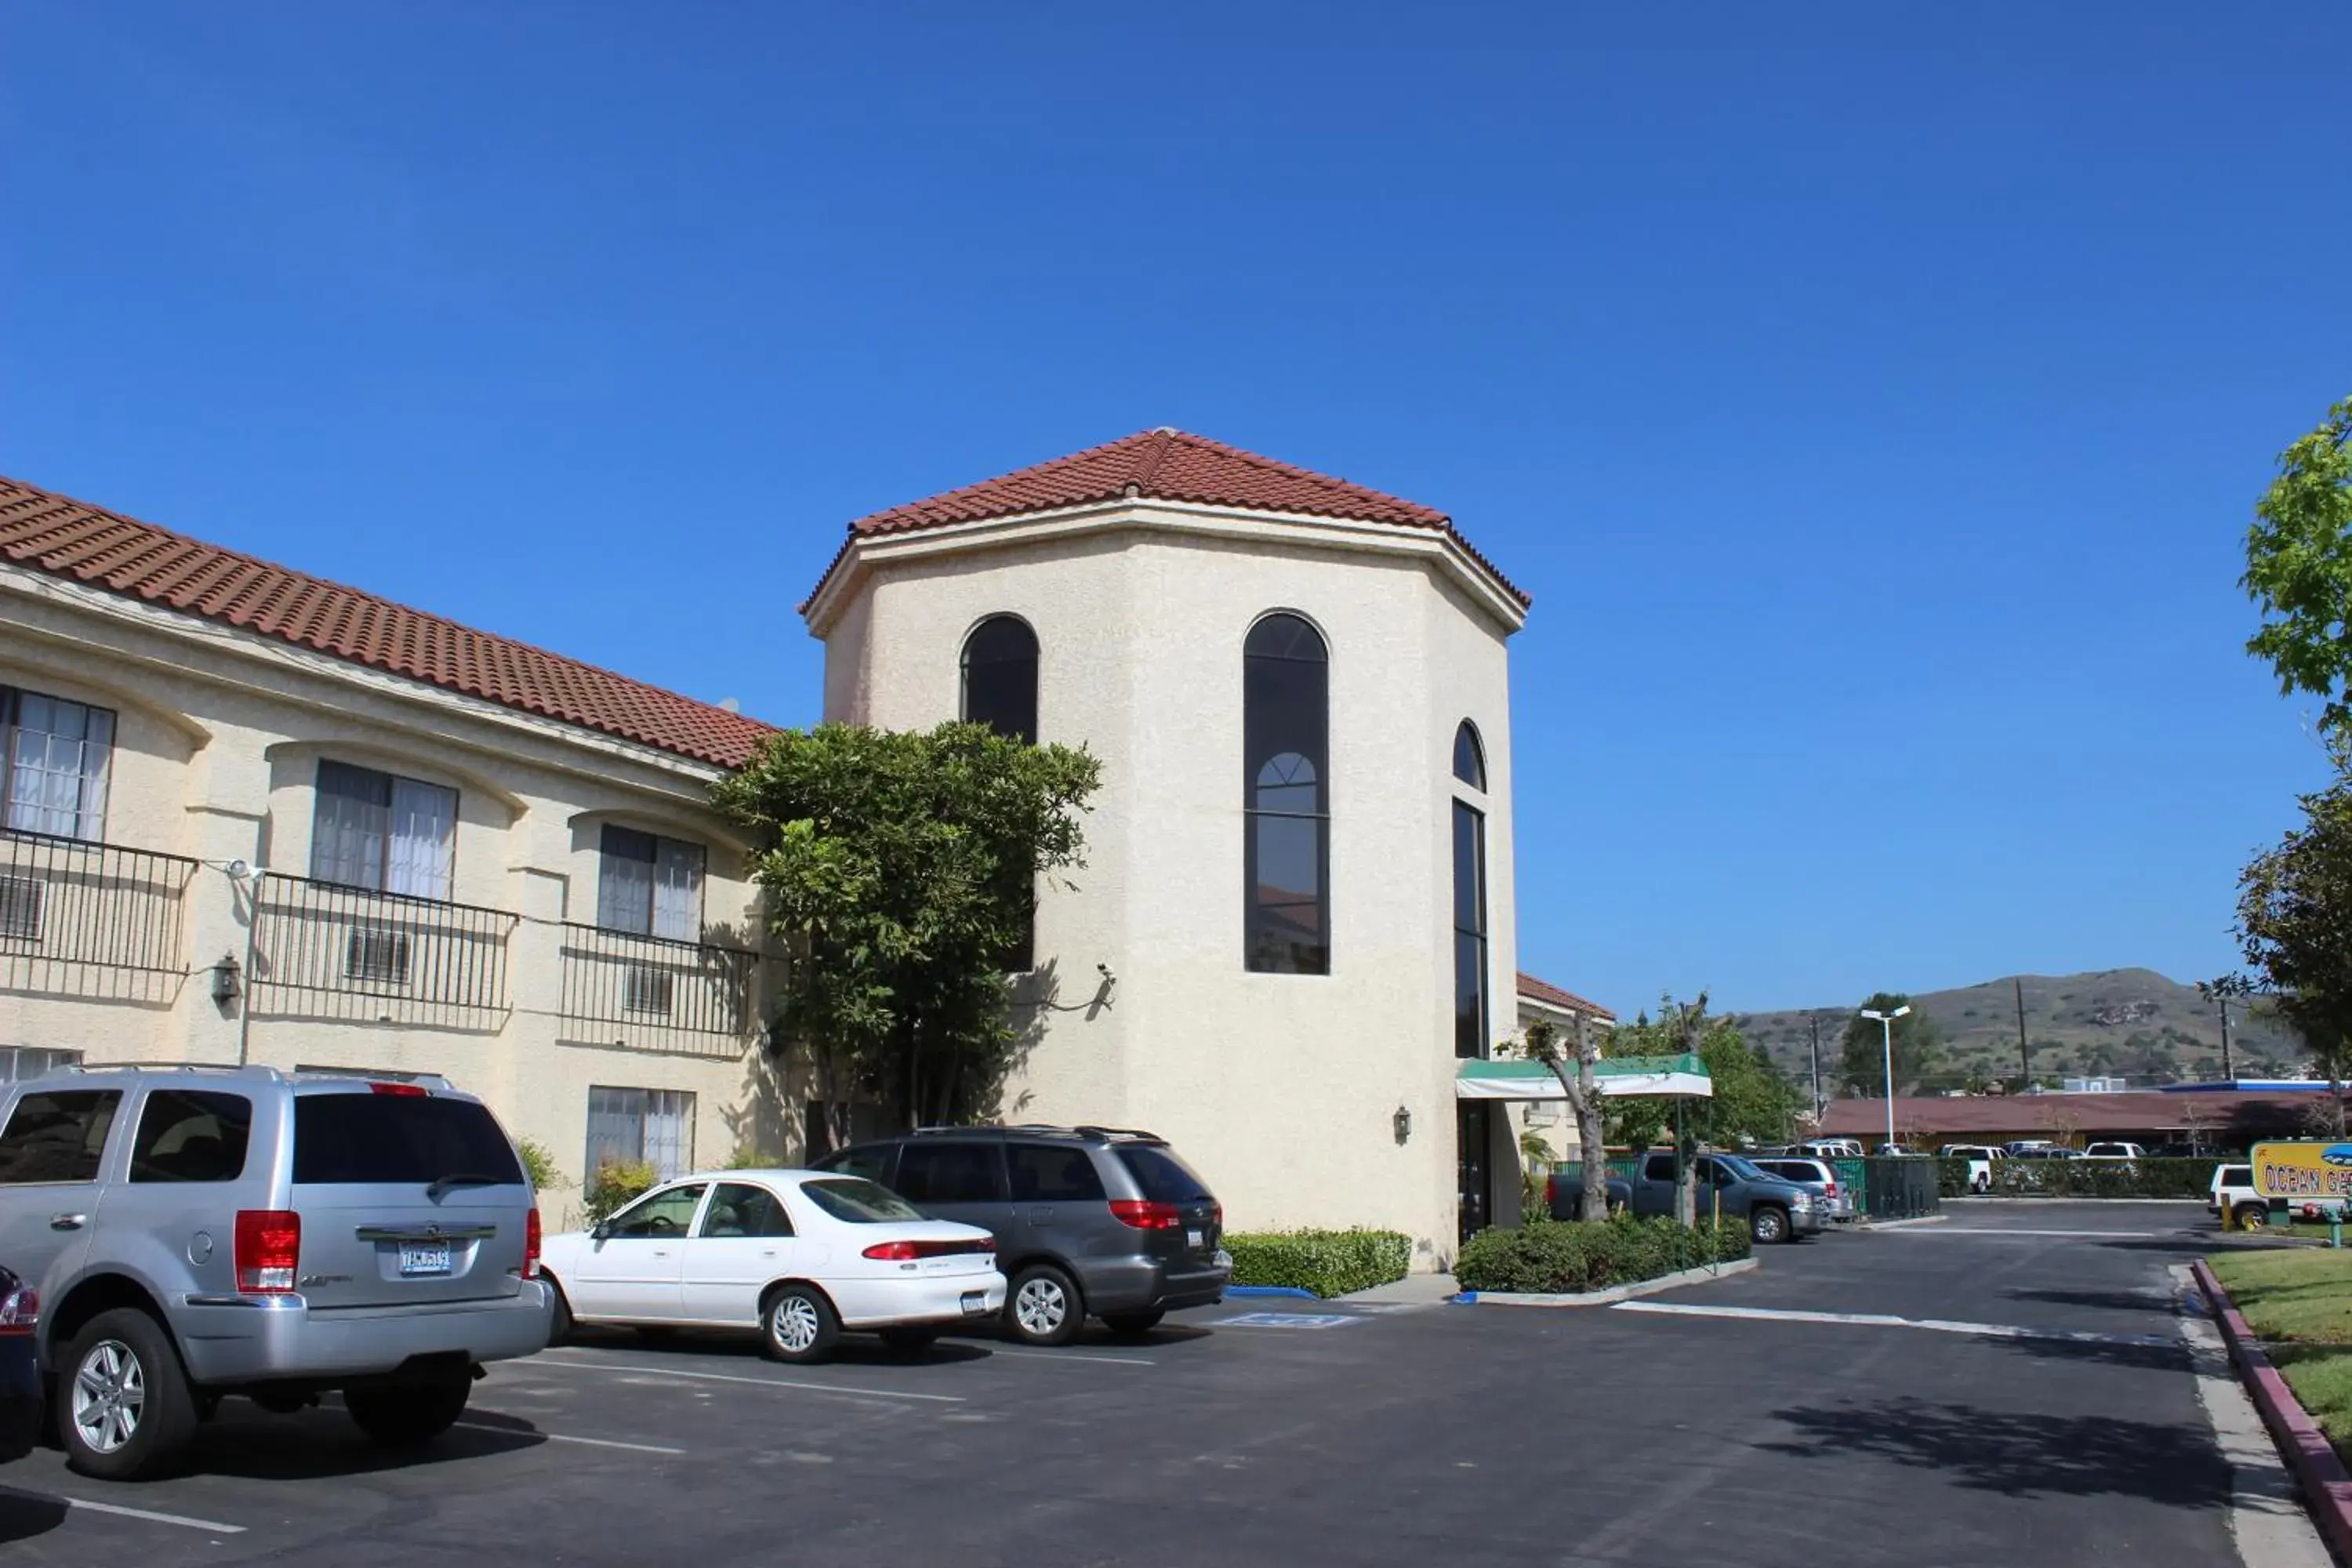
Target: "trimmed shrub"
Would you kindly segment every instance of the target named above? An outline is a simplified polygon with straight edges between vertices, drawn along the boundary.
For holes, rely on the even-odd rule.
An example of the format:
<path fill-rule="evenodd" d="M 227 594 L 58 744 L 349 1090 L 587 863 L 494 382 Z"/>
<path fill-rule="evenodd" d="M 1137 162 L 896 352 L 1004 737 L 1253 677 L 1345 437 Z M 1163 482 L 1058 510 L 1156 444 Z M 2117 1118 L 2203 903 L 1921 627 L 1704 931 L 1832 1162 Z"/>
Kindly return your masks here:
<path fill-rule="evenodd" d="M 2010 1159 L 1992 1163 L 1990 1195 L 2085 1198 L 2132 1197 L 2203 1200 L 2209 1194 L 2213 1170 L 2224 1161 L 2214 1157 L 2133 1159 Z M 1968 1160 L 1939 1159 L 1938 1190 L 1947 1198 L 1969 1194 Z"/>
<path fill-rule="evenodd" d="M 1748 1258 L 1752 1240 L 1746 1221 L 1737 1219 L 1685 1226 L 1666 1216 L 1638 1218 L 1622 1213 L 1597 1223 L 1557 1222 L 1541 1218 L 1517 1229 L 1490 1228 L 1465 1243 L 1454 1270 L 1457 1282 L 1466 1290 L 1553 1294 L 1578 1294 L 1654 1279 L 1687 1268 Z"/>
<path fill-rule="evenodd" d="M 569 1185 L 569 1180 L 563 1176 L 551 1151 L 535 1140 L 525 1138 L 517 1142 L 517 1150 L 531 1185 L 535 1193 L 550 1193 Z"/>
<path fill-rule="evenodd" d="M 651 1188 L 658 1179 L 654 1167 L 646 1163 L 617 1162 L 600 1164 L 588 1182 L 583 1197 L 586 1221 L 593 1226 Z"/>
<path fill-rule="evenodd" d="M 1326 1298 L 1346 1294 L 1404 1278 L 1410 1269 L 1412 1243 L 1403 1233 L 1358 1228 L 1346 1230 L 1313 1230 L 1225 1235 L 1221 1243 L 1233 1259 L 1233 1284 L 1302 1288 Z"/>

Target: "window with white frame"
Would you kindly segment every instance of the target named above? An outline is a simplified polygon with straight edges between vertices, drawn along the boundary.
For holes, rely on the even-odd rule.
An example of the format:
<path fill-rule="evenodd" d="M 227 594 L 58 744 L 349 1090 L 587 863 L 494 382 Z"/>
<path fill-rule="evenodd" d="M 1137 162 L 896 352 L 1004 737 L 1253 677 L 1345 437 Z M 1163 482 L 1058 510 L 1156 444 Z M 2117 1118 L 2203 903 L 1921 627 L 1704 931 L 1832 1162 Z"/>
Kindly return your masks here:
<path fill-rule="evenodd" d="M 597 924 L 607 930 L 686 942 L 698 942 L 701 939 L 702 890 L 706 857 L 703 846 L 608 824 L 601 831 Z"/>
<path fill-rule="evenodd" d="M 41 1077 L 55 1070 L 79 1063 L 84 1058 L 80 1050 L 26 1047 L 0 1047 L 0 1083 L 16 1082 Z"/>
<path fill-rule="evenodd" d="M 457 791 L 330 760 L 321 760 L 318 768 L 310 869 L 311 879 L 321 882 L 446 901 L 451 896 Z"/>
<path fill-rule="evenodd" d="M 102 839 L 116 715 L 109 710 L 25 690 L 0 687 L 0 706 L 5 715 L 5 824 L 9 829 L 89 840 Z"/>
<path fill-rule="evenodd" d="M 669 1180 L 692 1168 L 695 1096 L 691 1092 L 596 1086 L 590 1088 L 585 1169 L 592 1173 L 610 1164 L 640 1163 L 652 1166 L 658 1180 Z"/>

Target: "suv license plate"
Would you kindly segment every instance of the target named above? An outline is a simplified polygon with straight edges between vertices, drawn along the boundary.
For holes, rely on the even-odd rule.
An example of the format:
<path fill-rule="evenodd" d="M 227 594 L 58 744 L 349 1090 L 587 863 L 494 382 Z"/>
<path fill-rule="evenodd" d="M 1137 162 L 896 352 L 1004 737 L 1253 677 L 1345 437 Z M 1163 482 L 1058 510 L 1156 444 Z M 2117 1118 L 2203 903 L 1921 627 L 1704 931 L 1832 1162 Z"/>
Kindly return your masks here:
<path fill-rule="evenodd" d="M 403 1277 L 438 1275 L 446 1275 L 451 1272 L 451 1250 L 447 1243 L 427 1244 L 402 1243 L 400 1247 L 399 1271 Z"/>
<path fill-rule="evenodd" d="M 977 1316 L 986 1312 L 986 1293 L 982 1291 L 968 1291 L 961 1294 L 960 1300 L 961 1310 L 966 1316 Z"/>
<path fill-rule="evenodd" d="M 1204 1246 L 1204 1232 L 1201 1229 L 1187 1229 L 1186 1234 L 1187 1245 L 1195 1250 L 1201 1250 Z"/>

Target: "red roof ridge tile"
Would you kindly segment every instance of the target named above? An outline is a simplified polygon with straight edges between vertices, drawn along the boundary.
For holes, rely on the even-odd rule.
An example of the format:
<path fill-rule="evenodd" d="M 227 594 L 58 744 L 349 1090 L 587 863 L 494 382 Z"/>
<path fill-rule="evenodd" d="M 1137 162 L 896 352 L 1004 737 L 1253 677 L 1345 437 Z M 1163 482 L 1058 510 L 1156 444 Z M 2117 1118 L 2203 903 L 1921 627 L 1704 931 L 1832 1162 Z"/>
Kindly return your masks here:
<path fill-rule="evenodd" d="M 1612 1010 L 1520 970 L 1516 975 L 1518 993 L 1552 1005 L 1590 1013 L 1614 1022 L 1617 1016 Z"/>
<path fill-rule="evenodd" d="M 773 728 L 756 720 L 514 638 L 483 631 L 344 584 L 202 540 L 0 475 L 0 559 L 409 679 L 711 763 L 734 766 Z"/>

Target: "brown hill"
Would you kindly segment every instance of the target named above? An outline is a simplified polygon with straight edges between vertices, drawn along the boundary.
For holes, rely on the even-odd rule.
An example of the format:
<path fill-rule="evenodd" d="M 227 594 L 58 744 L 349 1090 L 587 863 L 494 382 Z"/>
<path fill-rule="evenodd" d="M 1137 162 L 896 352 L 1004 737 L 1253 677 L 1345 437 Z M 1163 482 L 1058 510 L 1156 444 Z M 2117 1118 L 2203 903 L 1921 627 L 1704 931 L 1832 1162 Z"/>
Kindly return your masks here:
<path fill-rule="evenodd" d="M 1943 1045 L 1920 1089 L 1930 1092 L 2018 1077 L 2021 1072 L 2017 994 L 2021 987 L 2031 1077 L 2049 1087 L 2068 1077 L 2123 1076 L 2133 1088 L 2222 1077 L 2220 1022 L 2215 1007 L 2194 989 L 2147 969 L 2128 968 L 2062 976 L 2006 977 L 1962 988 L 1913 994 L 1911 1004 L 1937 1026 Z M 1810 1084 L 1812 1023 L 1820 1025 L 1822 1092 L 1835 1097 L 1843 1031 L 1860 1003 L 1852 1005 L 1741 1015 L 1742 1030 L 1796 1083 Z M 2231 1008 L 2231 1068 L 2239 1078 L 2289 1076 L 2303 1058 L 2290 1035 L 2270 1019 L 2248 1016 L 2242 1001 Z"/>

